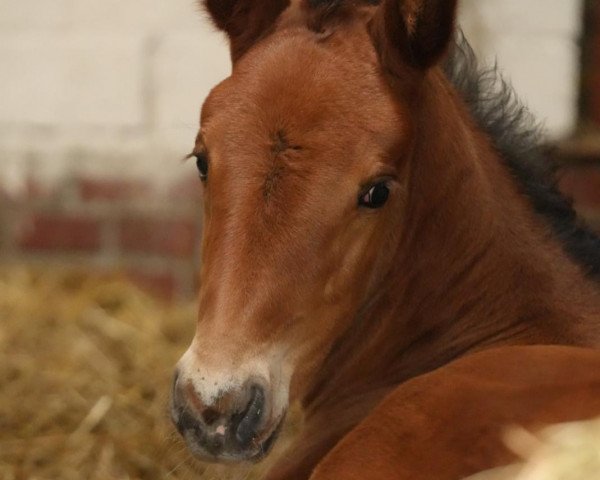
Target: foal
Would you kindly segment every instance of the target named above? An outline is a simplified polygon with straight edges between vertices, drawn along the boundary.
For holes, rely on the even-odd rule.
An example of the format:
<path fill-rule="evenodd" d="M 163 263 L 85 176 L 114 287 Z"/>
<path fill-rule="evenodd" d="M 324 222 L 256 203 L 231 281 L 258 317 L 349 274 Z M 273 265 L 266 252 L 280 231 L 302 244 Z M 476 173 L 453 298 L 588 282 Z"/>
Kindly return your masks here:
<path fill-rule="evenodd" d="M 507 129 L 521 126 L 522 109 L 500 116 L 493 107 L 506 108 L 505 104 L 481 104 L 476 82 L 466 82 L 457 60 L 447 72 L 441 67 L 454 36 L 455 0 L 204 0 L 215 24 L 229 35 L 234 73 L 212 91 L 202 110 L 201 126 L 194 151 L 204 189 L 204 228 L 198 329 L 192 344 L 179 363 L 173 389 L 173 419 L 193 452 L 202 459 L 233 462 L 263 458 L 275 440 L 290 402 L 301 400 L 306 412 L 306 425 L 289 458 L 271 472 L 269 479 L 306 479 L 323 456 L 401 383 L 477 351 L 507 345 L 555 344 L 597 347 L 600 341 L 600 289 L 589 276 L 600 273 L 599 241 L 573 224 L 572 211 L 531 167 L 538 154 L 529 137 Z"/>

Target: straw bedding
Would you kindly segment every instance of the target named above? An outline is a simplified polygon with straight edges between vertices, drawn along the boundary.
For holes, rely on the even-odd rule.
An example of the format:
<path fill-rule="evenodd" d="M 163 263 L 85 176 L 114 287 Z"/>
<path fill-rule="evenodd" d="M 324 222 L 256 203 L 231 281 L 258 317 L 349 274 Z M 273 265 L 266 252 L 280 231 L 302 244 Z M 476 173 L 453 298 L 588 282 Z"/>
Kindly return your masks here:
<path fill-rule="evenodd" d="M 192 460 L 168 420 L 167 403 L 173 366 L 193 336 L 195 305 L 166 306 L 151 299 L 126 282 L 115 277 L 100 277 L 74 272 L 38 271 L 17 267 L 0 269 L 0 480 L 123 480 L 150 479 L 257 480 L 273 460 L 258 466 L 240 468 L 204 466 Z M 476 480 L 563 480 L 591 480 L 600 478 L 600 422 L 556 427 L 536 438 L 520 430 L 509 437 L 510 445 L 526 459 L 526 465 L 481 474 Z M 278 446 L 279 451 L 284 450 L 292 431 L 298 428 L 300 413 L 295 411 Z"/>
<path fill-rule="evenodd" d="M 508 429 L 505 435 L 505 442 L 508 448 L 520 457 L 524 459 L 523 463 L 493 470 L 470 477 L 467 480 L 600 480 L 600 419 L 585 422 L 577 422 L 551 426 L 535 434 L 520 428 L 515 427 Z"/>
<path fill-rule="evenodd" d="M 233 470 L 220 467 L 205 467 L 192 460 L 171 425 L 168 416 L 168 393 L 174 364 L 190 342 L 195 322 L 194 305 L 166 306 L 156 302 L 122 280 L 70 272 L 34 272 L 29 269 L 3 267 L 0 273 L 0 480 L 34 479 L 38 480 L 177 479 L 258 479 L 261 471 L 245 467 Z"/>

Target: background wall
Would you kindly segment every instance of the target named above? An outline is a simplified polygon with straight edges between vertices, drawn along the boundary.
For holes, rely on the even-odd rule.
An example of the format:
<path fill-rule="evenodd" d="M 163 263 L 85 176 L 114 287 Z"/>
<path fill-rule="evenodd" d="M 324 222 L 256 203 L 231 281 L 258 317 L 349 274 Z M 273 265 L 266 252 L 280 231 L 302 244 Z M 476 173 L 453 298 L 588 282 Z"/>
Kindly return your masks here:
<path fill-rule="evenodd" d="M 200 106 L 209 89 L 230 72 L 226 40 L 212 29 L 193 0 L 0 0 L 0 259 L 120 269 L 156 293 L 169 296 L 193 293 L 199 228 L 198 185 L 193 165 L 179 161 L 192 148 Z M 462 0 L 462 23 L 478 52 L 490 62 L 495 58 L 534 112 L 546 123 L 551 139 L 569 137 L 577 123 L 577 110 L 582 3 L 577 0 Z"/>
<path fill-rule="evenodd" d="M 4 259 L 113 269 L 117 268 L 152 291 L 167 296 L 193 293 L 199 228 L 198 185 L 194 165 L 179 161 L 191 150 L 197 129 L 200 105 L 212 86 L 229 73 L 229 56 L 225 39 L 208 24 L 194 0 L 0 0 L 0 191 L 0 221 L 0 254 Z"/>
<path fill-rule="evenodd" d="M 58 180 L 67 172 L 112 174 L 117 167 L 120 174 L 146 174 L 157 179 L 171 178 L 179 173 L 177 159 L 192 147 L 200 105 L 211 87 L 229 73 L 229 60 L 225 41 L 205 20 L 193 0 L 45 0 L 0 0 L 0 149 L 2 176 L 16 188 L 25 175 L 33 172 L 42 181 Z"/>
<path fill-rule="evenodd" d="M 461 24 L 467 35 L 471 39 L 479 56 L 491 65 L 496 62 L 530 109 L 543 124 L 552 139 L 563 138 L 571 134 L 576 125 L 578 116 L 578 89 L 580 70 L 580 43 L 583 21 L 583 0 L 462 0 Z"/>

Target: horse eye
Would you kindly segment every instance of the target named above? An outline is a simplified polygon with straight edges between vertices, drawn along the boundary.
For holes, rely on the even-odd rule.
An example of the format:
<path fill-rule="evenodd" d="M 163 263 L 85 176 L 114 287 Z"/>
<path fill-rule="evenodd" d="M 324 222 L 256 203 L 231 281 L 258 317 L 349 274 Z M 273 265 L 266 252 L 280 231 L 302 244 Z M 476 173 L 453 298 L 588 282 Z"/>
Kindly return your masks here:
<path fill-rule="evenodd" d="M 202 153 L 196 155 L 196 163 L 199 173 L 200 178 L 203 182 L 207 179 L 208 175 L 208 159 L 206 154 Z"/>
<path fill-rule="evenodd" d="M 385 182 L 381 182 L 374 185 L 369 188 L 366 192 L 361 194 L 359 198 L 359 206 L 361 206 L 372 209 L 376 209 L 380 208 L 385 205 L 389 197 L 390 192 L 389 188 Z"/>

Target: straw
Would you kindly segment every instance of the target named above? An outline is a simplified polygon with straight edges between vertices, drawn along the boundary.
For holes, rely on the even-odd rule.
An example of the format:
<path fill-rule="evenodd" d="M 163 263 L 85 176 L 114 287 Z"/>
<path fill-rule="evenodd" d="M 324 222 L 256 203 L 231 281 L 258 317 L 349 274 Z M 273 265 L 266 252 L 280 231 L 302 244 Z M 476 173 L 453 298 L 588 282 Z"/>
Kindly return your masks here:
<path fill-rule="evenodd" d="M 65 480 L 96 479 L 100 480 L 201 479 L 257 479 L 269 462 L 255 467 L 228 468 L 203 465 L 193 459 L 170 423 L 167 406 L 169 389 L 174 365 L 191 340 L 195 326 L 195 304 L 165 305 L 149 297 L 118 276 L 101 276 L 72 271 L 38 270 L 15 266 L 0 269 L 0 479 Z"/>

